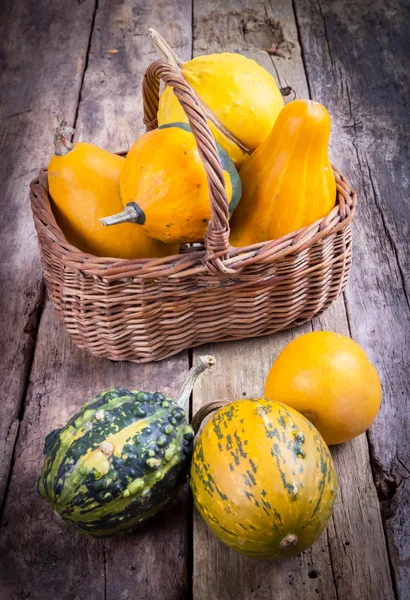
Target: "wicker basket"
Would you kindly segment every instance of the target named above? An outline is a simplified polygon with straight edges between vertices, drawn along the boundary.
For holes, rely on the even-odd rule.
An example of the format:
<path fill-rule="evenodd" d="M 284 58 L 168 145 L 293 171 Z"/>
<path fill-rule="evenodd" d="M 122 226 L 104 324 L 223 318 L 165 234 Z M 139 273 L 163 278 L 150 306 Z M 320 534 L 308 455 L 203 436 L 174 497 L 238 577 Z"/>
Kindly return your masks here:
<path fill-rule="evenodd" d="M 143 89 L 145 123 L 148 130 L 155 129 L 160 79 L 172 87 L 188 117 L 208 178 L 211 203 L 211 219 L 203 246 L 184 247 L 179 255 L 158 259 L 121 260 L 97 257 L 83 253 L 68 243 L 54 218 L 47 189 L 47 172 L 42 170 L 38 179 L 32 182 L 30 196 L 47 288 L 57 313 L 77 346 L 88 349 L 92 354 L 116 360 L 143 362 L 163 359 L 190 347 L 213 341 L 222 341 L 266 335 L 301 324 L 325 310 L 344 290 L 350 269 L 352 256 L 351 223 L 356 207 L 356 194 L 342 175 L 334 168 L 337 185 L 337 204 L 327 217 L 303 229 L 278 239 L 239 249 L 229 247 L 228 205 L 224 187 L 224 181 L 216 147 L 197 97 L 178 70 L 165 62 L 154 62 L 145 73 Z"/>

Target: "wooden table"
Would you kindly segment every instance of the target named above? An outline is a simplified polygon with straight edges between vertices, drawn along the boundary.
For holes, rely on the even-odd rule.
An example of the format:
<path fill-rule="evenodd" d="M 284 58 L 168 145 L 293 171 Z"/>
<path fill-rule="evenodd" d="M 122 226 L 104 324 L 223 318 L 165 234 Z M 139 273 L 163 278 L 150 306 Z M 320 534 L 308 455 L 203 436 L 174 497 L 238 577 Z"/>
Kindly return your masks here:
<path fill-rule="evenodd" d="M 172 600 L 190 598 L 224 600 L 371 600 L 410 599 L 410 588 L 409 267 L 409 117 L 410 63 L 409 59 L 410 7 L 408 0 L 235 0 L 216 3 L 205 0 L 2 0 L 0 24 L 1 171 L 2 203 L 0 234 L 1 359 L 0 446 L 0 599 L 5 600 Z M 71 342 L 46 297 L 28 198 L 28 183 L 52 155 L 54 127 L 63 116 L 76 128 L 76 138 L 93 142 L 111 151 L 128 148 L 143 130 L 140 91 L 143 71 L 157 57 L 145 33 L 149 26 L 159 29 L 183 59 L 208 52 L 235 51 L 255 59 L 274 75 L 287 100 L 309 96 L 325 103 L 333 119 L 332 160 L 349 178 L 359 193 L 359 212 L 354 224 L 354 263 L 346 294 L 323 315 L 301 329 L 266 338 L 215 345 L 186 352 L 161 363 L 138 365 L 97 359 L 77 349 Z M 233 553 L 212 536 L 194 510 L 186 488 L 168 509 L 139 532 L 120 539 L 97 541 L 81 537 L 65 526 L 36 492 L 45 434 L 62 424 L 94 393 L 117 384 L 176 393 L 191 363 L 199 353 L 211 352 L 218 361 L 214 374 L 205 376 L 194 392 L 192 411 L 211 399 L 231 399 L 261 394 L 268 368 L 282 347 L 297 335 L 310 330 L 327 329 L 349 334 L 363 346 L 380 372 L 384 392 L 382 408 L 370 431 L 352 442 L 332 449 L 340 484 L 338 498 L 326 532 L 306 553 L 282 563 L 256 562 Z"/>

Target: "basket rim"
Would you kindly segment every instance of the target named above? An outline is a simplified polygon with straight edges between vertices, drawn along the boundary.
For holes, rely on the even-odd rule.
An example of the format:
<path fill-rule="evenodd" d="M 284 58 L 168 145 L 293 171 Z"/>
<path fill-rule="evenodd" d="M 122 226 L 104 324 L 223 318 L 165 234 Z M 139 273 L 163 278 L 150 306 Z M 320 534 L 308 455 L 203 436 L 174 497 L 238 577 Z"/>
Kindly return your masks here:
<path fill-rule="evenodd" d="M 180 278 L 207 273 L 221 278 L 234 277 L 247 266 L 257 264 L 271 264 L 277 262 L 286 256 L 300 253 L 328 236 L 334 235 L 349 226 L 356 213 L 357 201 L 357 194 L 346 178 L 336 167 L 332 165 L 336 181 L 337 195 L 335 207 L 323 218 L 306 227 L 290 233 L 278 239 L 261 242 L 242 248 L 235 248 L 230 246 L 227 257 L 222 263 L 230 270 L 226 273 L 221 273 L 210 268 L 203 244 L 197 248 L 190 248 L 189 252 L 157 258 L 123 259 L 107 257 L 99 257 L 83 252 L 68 242 L 54 216 L 48 191 L 48 174 L 46 169 L 42 168 L 37 176 L 30 184 L 30 202 L 40 247 L 47 246 L 51 253 L 59 258 L 63 265 L 91 276 L 114 280 L 123 277 L 159 278 L 157 277 Z"/>

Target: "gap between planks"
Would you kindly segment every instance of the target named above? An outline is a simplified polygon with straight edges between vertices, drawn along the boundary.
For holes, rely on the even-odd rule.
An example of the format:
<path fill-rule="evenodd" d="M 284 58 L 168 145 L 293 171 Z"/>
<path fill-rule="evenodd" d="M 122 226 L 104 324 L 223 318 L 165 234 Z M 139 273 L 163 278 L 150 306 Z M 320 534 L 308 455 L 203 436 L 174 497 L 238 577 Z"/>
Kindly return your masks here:
<path fill-rule="evenodd" d="M 75 114 L 72 126 L 74 130 L 76 129 L 80 106 L 82 98 L 84 84 L 86 73 L 88 69 L 90 53 L 92 40 L 95 28 L 96 17 L 99 6 L 100 0 L 95 0 L 94 12 L 93 13 L 90 30 L 87 47 L 85 59 L 84 66 L 82 73 L 81 81 L 78 94 Z"/>
<path fill-rule="evenodd" d="M 187 597 L 189 600 L 193 599 L 193 578 L 194 556 L 194 504 L 191 490 L 189 485 L 188 490 L 188 508 L 187 531 L 186 540 L 187 562 Z M 192 368 L 194 361 L 194 352 L 192 348 L 188 349 L 189 366 L 188 364 L 190 370 Z M 189 410 L 189 422 L 191 422 L 193 416 L 193 390 L 190 397 Z M 194 32 L 193 24 L 194 12 L 194 7 L 192 1 L 192 39 L 191 56 L 193 56 Z"/>
<path fill-rule="evenodd" d="M 17 420 L 12 423 L 11 427 L 15 426 L 14 441 L 11 453 L 10 463 L 3 495 L 0 499 L 0 526 L 1 526 L 6 499 L 12 476 L 14 466 L 16 449 L 20 431 L 20 427 L 24 417 L 25 405 L 32 366 L 34 359 L 37 337 L 42 313 L 44 308 L 46 295 L 44 276 L 42 276 L 40 284 L 40 291 L 37 304 L 33 313 L 32 346 L 28 355 L 26 369 L 24 375 L 24 391 L 19 406 L 19 411 L 17 416 Z"/>

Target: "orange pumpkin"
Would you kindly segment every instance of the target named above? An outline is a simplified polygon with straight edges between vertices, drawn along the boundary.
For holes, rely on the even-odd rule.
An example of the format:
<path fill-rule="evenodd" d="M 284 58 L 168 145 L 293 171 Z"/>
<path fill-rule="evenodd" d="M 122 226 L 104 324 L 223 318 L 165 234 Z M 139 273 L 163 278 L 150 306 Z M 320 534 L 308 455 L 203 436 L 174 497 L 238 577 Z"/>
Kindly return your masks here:
<path fill-rule="evenodd" d="M 245 162 L 240 171 L 242 186 L 242 199 L 232 219 L 230 241 L 233 246 L 239 247 L 279 238 L 291 232 L 309 225 L 326 216 L 335 205 L 336 199 L 336 185 L 328 154 L 328 145 L 331 123 L 329 114 L 322 104 L 309 100 L 296 100 L 286 105 L 280 113 L 269 136 Z"/>
<path fill-rule="evenodd" d="M 378 373 L 361 347 L 350 338 L 337 333 L 321 331 L 302 335 L 288 344 L 273 363 L 265 384 L 265 397 L 271 400 L 281 402 L 297 410 L 312 422 L 329 445 L 348 441 L 364 432 L 375 419 L 381 403 L 382 391 Z"/>

